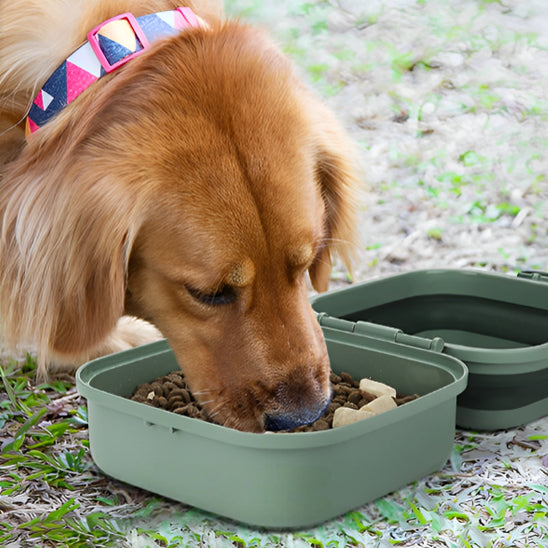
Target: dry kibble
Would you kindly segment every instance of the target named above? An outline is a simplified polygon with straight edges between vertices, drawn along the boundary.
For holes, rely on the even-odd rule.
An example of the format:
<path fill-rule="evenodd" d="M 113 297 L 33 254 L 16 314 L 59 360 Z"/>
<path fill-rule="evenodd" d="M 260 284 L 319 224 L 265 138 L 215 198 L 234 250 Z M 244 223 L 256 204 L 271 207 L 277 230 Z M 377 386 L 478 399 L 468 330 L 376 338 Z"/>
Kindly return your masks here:
<path fill-rule="evenodd" d="M 182 415 L 186 415 L 188 411 L 188 407 L 186 406 L 181 406 L 183 407 L 178 407 L 172 410 L 173 413 Z"/>
<path fill-rule="evenodd" d="M 402 395 L 398 394 L 394 399 L 397 405 L 399 406 L 412 401 L 420 397 L 418 394 L 408 395 Z"/>
<path fill-rule="evenodd" d="M 388 395 L 392 397 L 396 397 L 396 390 L 392 387 L 380 382 L 371 379 L 365 378 L 360 380 L 359 387 L 360 391 L 375 395 L 375 396 L 379 397 L 384 395 Z"/>
<path fill-rule="evenodd" d="M 417 394 L 410 396 L 398 394 L 394 401 L 391 396 L 384 394 L 379 397 L 375 394 L 367 391 L 363 391 L 360 383 L 347 373 L 342 371 L 339 375 L 332 372 L 330 378 L 333 388 L 333 398 L 324 415 L 310 425 L 304 425 L 294 429 L 290 432 L 313 432 L 325 430 L 351 423 L 374 415 L 368 407 L 373 404 L 373 409 L 379 412 L 402 404 L 417 398 Z M 131 399 L 138 402 L 192 418 L 212 422 L 193 397 L 188 387 L 181 371 L 175 371 L 148 383 L 143 384 L 137 387 Z M 386 386 L 381 383 L 375 383 L 379 385 Z"/>
<path fill-rule="evenodd" d="M 190 403 L 191 399 L 190 393 L 188 390 L 181 388 L 177 388 L 173 390 L 172 390 L 170 394 L 170 398 L 175 398 L 180 397 L 182 401 L 186 403 Z"/>
<path fill-rule="evenodd" d="M 157 396 L 161 395 L 163 392 L 163 387 L 161 382 L 158 381 L 160 380 L 154 380 L 151 385 L 152 389 Z"/>
<path fill-rule="evenodd" d="M 313 430 L 315 431 L 319 431 L 328 430 L 331 426 L 327 420 L 323 419 L 320 419 L 313 423 Z"/>
<path fill-rule="evenodd" d="M 168 395 L 170 393 L 177 388 L 177 385 L 174 383 L 168 380 L 164 383 L 164 385 L 163 390 L 165 394 L 167 391 Z"/>
<path fill-rule="evenodd" d="M 342 382 L 347 384 L 351 387 L 357 387 L 357 383 L 356 382 L 350 374 L 346 372 L 341 372 L 340 377 Z"/>
<path fill-rule="evenodd" d="M 186 382 L 184 381 L 184 377 L 178 372 L 174 372 L 169 375 L 168 376 L 169 380 L 174 384 L 179 387 L 182 388 L 186 387 Z"/>
<path fill-rule="evenodd" d="M 349 393 L 348 398 L 348 402 L 352 403 L 359 406 L 359 402 L 361 401 L 362 397 L 360 390 L 358 390 L 354 389 L 353 391 Z"/>
<path fill-rule="evenodd" d="M 332 384 L 336 385 L 340 383 L 342 379 L 341 378 L 341 377 L 333 372 L 331 372 L 330 376 L 330 380 Z"/>
<path fill-rule="evenodd" d="M 343 395 L 346 399 L 353 390 L 353 388 L 348 384 L 344 382 L 343 382 L 334 388 L 334 393 L 338 395 Z"/>

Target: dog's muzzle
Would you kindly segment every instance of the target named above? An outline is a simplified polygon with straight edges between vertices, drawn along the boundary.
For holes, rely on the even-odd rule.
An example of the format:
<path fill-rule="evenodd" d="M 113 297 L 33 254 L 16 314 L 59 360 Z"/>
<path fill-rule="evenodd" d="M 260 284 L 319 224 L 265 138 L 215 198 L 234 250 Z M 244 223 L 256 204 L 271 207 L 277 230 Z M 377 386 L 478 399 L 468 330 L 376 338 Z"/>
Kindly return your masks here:
<path fill-rule="evenodd" d="M 303 408 L 292 412 L 275 414 L 265 414 L 264 425 L 266 431 L 278 431 L 291 430 L 300 426 L 311 424 L 321 417 L 326 410 L 330 402 L 330 397 L 317 408 Z"/>

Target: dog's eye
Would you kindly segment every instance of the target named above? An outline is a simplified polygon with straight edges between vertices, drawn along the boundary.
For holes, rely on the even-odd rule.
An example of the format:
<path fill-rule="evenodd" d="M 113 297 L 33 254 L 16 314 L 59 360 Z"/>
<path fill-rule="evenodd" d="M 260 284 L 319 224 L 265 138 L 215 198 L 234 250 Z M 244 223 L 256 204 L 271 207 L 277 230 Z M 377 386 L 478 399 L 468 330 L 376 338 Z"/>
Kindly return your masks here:
<path fill-rule="evenodd" d="M 237 296 L 236 291 L 232 286 L 226 285 L 218 289 L 217 291 L 210 293 L 195 289 L 187 286 L 187 290 L 192 297 L 200 302 L 209 306 L 219 306 L 229 304 L 235 301 Z"/>

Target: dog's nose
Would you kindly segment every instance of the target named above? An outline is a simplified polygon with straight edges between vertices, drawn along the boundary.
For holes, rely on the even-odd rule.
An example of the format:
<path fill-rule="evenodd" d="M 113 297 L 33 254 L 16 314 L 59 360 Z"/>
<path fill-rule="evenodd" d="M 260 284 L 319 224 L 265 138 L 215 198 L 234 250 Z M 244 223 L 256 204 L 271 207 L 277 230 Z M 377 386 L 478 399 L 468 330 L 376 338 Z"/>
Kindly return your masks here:
<path fill-rule="evenodd" d="M 265 430 L 270 431 L 274 431 L 291 430 L 300 426 L 310 424 L 317 420 L 325 411 L 329 403 L 329 401 L 319 409 L 300 409 L 296 411 L 288 413 L 272 414 L 265 414 Z"/>

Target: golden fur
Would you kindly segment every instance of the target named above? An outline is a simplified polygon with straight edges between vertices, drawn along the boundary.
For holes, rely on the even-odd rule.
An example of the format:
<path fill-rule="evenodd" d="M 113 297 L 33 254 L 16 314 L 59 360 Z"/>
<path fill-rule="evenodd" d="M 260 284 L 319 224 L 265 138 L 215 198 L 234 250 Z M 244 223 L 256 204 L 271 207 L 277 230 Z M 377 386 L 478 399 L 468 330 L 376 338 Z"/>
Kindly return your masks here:
<path fill-rule="evenodd" d="M 126 313 L 153 323 L 170 343 L 195 395 L 219 423 L 245 430 L 262 432 L 269 418 L 280 424 L 309 421 L 324 408 L 330 396 L 328 359 L 323 338 L 307 298 L 306 271 L 317 291 L 327 289 L 333 252 L 349 263 L 355 241 L 355 181 L 349 143 L 331 113 L 297 81 L 290 64 L 262 32 L 236 22 L 221 22 L 218 1 L 188 4 L 211 25 L 158 41 L 146 53 L 97 82 L 24 143 L 23 118 L 38 89 L 58 65 L 81 44 L 90 28 L 126 10 L 139 15 L 175 8 L 179 3 L 166 0 L 28 0 L 24 2 L 0 1 L 0 216 L 0 316 L 3 344 L 9 348 L 36 347 L 42 373 L 49 363 L 79 363 L 95 355 L 142 343 L 157 335 L 136 322 L 119 324 Z"/>

